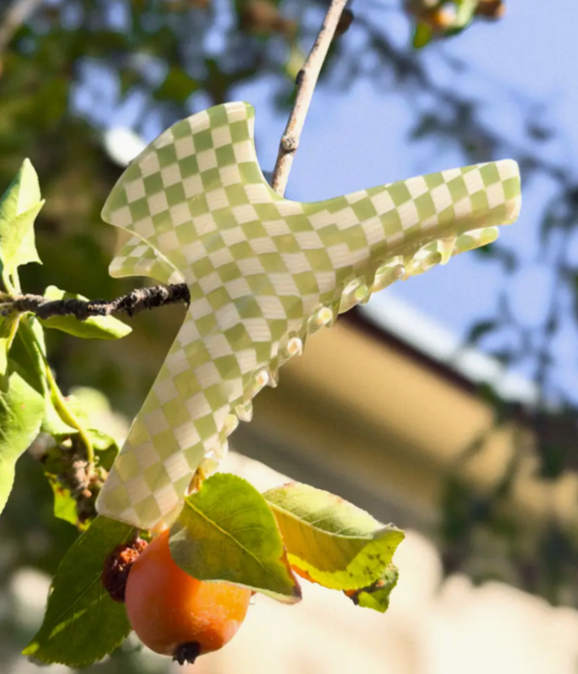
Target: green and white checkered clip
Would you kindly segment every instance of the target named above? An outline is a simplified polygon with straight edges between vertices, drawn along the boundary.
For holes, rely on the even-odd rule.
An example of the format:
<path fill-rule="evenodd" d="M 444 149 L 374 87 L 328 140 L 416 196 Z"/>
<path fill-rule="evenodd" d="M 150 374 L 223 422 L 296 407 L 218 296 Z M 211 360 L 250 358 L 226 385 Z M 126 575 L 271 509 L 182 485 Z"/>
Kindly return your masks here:
<path fill-rule="evenodd" d="M 96 502 L 99 513 L 150 530 L 171 522 L 178 512 L 192 478 L 200 466 L 205 474 L 215 471 L 239 420 L 251 419 L 251 399 L 266 385 L 276 385 L 280 365 L 300 352 L 307 336 L 334 322 L 335 317 L 397 280 L 423 272 L 457 254 L 487 244 L 497 237 L 496 225 L 511 223 L 517 218 L 521 202 L 518 164 L 507 160 L 448 170 L 313 203 L 301 203 L 282 198 L 271 189 L 258 164 L 253 140 L 254 110 L 250 105 L 238 102 L 217 106 L 179 122 L 163 133 L 132 162 L 114 188 L 103 209 L 103 219 L 133 234 L 109 267 L 113 276 L 149 276 L 165 283 L 187 282 L 192 297 L 182 326 Z"/>

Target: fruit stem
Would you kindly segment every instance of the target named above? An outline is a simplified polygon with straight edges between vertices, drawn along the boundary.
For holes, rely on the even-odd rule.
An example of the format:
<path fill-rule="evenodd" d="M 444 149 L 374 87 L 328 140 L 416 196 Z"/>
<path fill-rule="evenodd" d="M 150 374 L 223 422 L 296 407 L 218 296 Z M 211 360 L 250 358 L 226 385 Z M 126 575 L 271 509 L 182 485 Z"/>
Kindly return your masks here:
<path fill-rule="evenodd" d="M 186 663 L 193 664 L 198 656 L 202 653 L 199 642 L 188 642 L 178 646 L 173 657 L 173 661 L 175 661 L 182 665 Z"/>

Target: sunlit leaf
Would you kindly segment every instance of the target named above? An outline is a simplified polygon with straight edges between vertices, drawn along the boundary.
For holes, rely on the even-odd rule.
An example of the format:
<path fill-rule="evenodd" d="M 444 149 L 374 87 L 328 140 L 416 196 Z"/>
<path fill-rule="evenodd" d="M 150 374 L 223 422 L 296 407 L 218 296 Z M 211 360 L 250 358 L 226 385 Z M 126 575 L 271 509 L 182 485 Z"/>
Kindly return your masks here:
<path fill-rule="evenodd" d="M 380 579 L 388 566 L 397 547 L 404 537 L 404 532 L 391 525 L 382 525 L 369 514 L 335 495 L 303 484 L 293 483 L 267 491 L 264 496 L 272 509 L 278 522 L 292 567 L 301 575 L 326 587 L 339 590 L 354 590 L 369 586 Z"/>
<path fill-rule="evenodd" d="M 41 197 L 37 174 L 27 158 L 23 163 L 18 173 L 0 200 L 0 260 L 4 274 L 13 275 L 18 266 L 31 262 L 40 262 L 35 245 L 33 225 L 35 219 L 43 204 Z"/>
<path fill-rule="evenodd" d="M 119 646 L 131 630 L 124 605 L 113 601 L 101 583 L 101 576 L 105 559 L 114 548 L 132 538 L 135 530 L 130 526 L 99 516 L 71 547 L 62 561 L 54 578 L 43 623 L 40 630 L 22 653 L 47 663 L 59 663 L 74 667 L 84 667 L 102 658 Z"/>
<path fill-rule="evenodd" d="M 68 522 L 74 526 L 78 526 L 79 520 L 77 511 L 76 502 L 69 489 L 63 487 L 55 475 L 49 474 L 45 474 L 52 489 L 54 497 L 54 516 Z"/>
<path fill-rule="evenodd" d="M 13 485 L 16 461 L 29 446 L 38 434 L 44 413 L 45 405 L 45 393 L 44 384 L 35 354 L 35 347 L 26 341 L 20 330 L 16 336 L 10 355 L 10 359 L 6 373 L 0 379 L 0 513 L 3 510 Z"/>
<path fill-rule="evenodd" d="M 457 11 L 452 26 L 454 29 L 462 30 L 470 24 L 474 16 L 475 11 L 480 0 L 461 0 L 457 5 Z"/>
<path fill-rule="evenodd" d="M 6 372 L 8 364 L 8 354 L 14 337 L 18 328 L 19 316 L 8 316 L 4 317 L 0 317 L 0 376 L 4 375 Z"/>
<path fill-rule="evenodd" d="M 5 375 L 8 363 L 9 337 L 9 331 L 6 319 L 4 318 L 0 318 L 0 375 Z"/>
<path fill-rule="evenodd" d="M 305 61 L 306 56 L 296 41 L 290 45 L 288 57 L 284 65 L 284 70 L 287 76 L 294 82 Z"/>
<path fill-rule="evenodd" d="M 382 613 L 386 612 L 389 607 L 391 593 L 397 583 L 399 576 L 398 569 L 391 563 L 386 569 L 379 580 L 367 587 L 356 590 L 345 591 L 345 594 L 358 606 L 375 610 Z"/>
<path fill-rule="evenodd" d="M 187 498 L 183 509 L 171 531 L 170 542 L 171 552 L 177 564 L 190 575 L 201 580 L 223 580 L 233 582 L 264 593 L 278 600 L 291 603 L 301 600 L 300 588 L 288 564 L 284 547 L 275 519 L 264 498 L 254 487 L 240 477 L 229 474 L 216 474 L 204 481 L 200 490 Z"/>

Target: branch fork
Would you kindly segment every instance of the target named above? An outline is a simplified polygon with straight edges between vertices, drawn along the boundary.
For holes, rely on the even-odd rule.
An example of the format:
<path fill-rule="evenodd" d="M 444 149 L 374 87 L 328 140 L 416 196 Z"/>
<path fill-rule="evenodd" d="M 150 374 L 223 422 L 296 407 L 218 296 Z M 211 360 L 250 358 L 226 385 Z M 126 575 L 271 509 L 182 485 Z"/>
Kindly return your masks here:
<path fill-rule="evenodd" d="M 177 303 L 189 304 L 190 298 L 189 289 L 185 283 L 166 286 L 155 286 L 136 289 L 128 294 L 112 300 L 82 300 L 74 298 L 59 300 L 49 300 L 39 295 L 27 294 L 13 296 L 0 292 L 0 316 L 7 316 L 16 313 L 31 313 L 42 319 L 48 319 L 52 317 L 72 315 L 81 322 L 95 316 L 106 316 L 124 313 L 130 317 L 142 311 Z M 278 155 L 272 178 L 273 189 L 283 197 L 294 157 L 298 148 L 304 123 L 318 78 L 347 0 L 332 0 L 320 31 L 305 63 L 296 78 L 297 97 L 280 144 Z M 14 6 L 21 4 L 31 8 L 35 3 L 31 0 L 19 1 Z"/>

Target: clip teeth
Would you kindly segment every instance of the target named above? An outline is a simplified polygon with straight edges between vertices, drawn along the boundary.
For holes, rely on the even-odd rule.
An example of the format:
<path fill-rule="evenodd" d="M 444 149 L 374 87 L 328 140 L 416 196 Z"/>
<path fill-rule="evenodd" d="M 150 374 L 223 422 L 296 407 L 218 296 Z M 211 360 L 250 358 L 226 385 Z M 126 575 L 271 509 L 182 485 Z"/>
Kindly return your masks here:
<path fill-rule="evenodd" d="M 318 331 L 322 327 L 330 325 L 334 320 L 334 312 L 328 307 L 322 307 L 314 312 L 307 321 L 307 334 L 311 335 Z"/>
<path fill-rule="evenodd" d="M 249 422 L 252 420 L 253 414 L 253 406 L 251 400 L 249 400 L 234 407 L 234 412 L 240 421 Z"/>
<path fill-rule="evenodd" d="M 302 353 L 303 349 L 303 342 L 299 337 L 293 336 L 291 337 L 287 336 L 286 338 L 282 339 L 279 345 L 277 360 L 280 366 L 289 360 L 289 359 Z"/>
<path fill-rule="evenodd" d="M 265 384 L 273 388 L 277 388 L 279 381 L 279 369 L 274 367 L 270 367 L 267 372 L 268 377 L 267 384 Z"/>
<path fill-rule="evenodd" d="M 420 274 L 430 270 L 442 261 L 442 254 L 436 250 L 435 251 L 427 250 L 431 247 L 429 243 L 428 246 L 421 249 L 413 256 L 406 268 L 406 279 L 410 276 Z"/>
<path fill-rule="evenodd" d="M 301 355 L 303 348 L 303 344 L 302 340 L 297 337 L 293 337 L 288 340 L 286 347 L 286 351 L 289 358 L 297 355 Z"/>
<path fill-rule="evenodd" d="M 450 236 L 452 237 L 442 238 L 437 242 L 438 246 L 438 250 L 441 255 L 441 259 L 440 264 L 444 265 L 448 263 L 452 256 L 454 252 L 457 240 L 457 236 Z"/>
<path fill-rule="evenodd" d="M 384 264 L 377 269 L 371 289 L 371 293 L 382 290 L 398 280 L 403 279 L 406 275 L 406 269 L 404 265 L 400 263 L 399 258 L 395 260 Z"/>
<path fill-rule="evenodd" d="M 233 414 L 228 414 L 226 418 L 222 429 L 220 435 L 223 441 L 235 431 L 239 424 L 239 419 L 237 415 Z"/>
<path fill-rule="evenodd" d="M 362 277 L 352 281 L 346 285 L 342 293 L 339 304 L 338 313 L 344 313 L 361 302 L 368 301 L 371 292 Z"/>
<path fill-rule="evenodd" d="M 145 529 L 169 523 L 187 484 L 199 466 L 199 479 L 215 470 L 238 420 L 250 421 L 253 415 L 252 399 L 267 385 L 275 386 L 281 365 L 301 352 L 308 336 L 333 325 L 339 314 L 370 298 L 370 294 L 402 278 L 421 273 L 457 254 L 495 240 L 498 225 L 516 220 L 520 206 L 519 171 L 514 161 L 503 161 L 455 169 L 308 204 L 285 200 L 272 192 L 260 169 L 253 141 L 254 111 L 247 103 L 230 103 L 205 110 L 177 123 L 146 148 L 125 171 L 108 198 L 102 212 L 104 220 L 127 231 L 131 236 L 110 266 L 114 276 L 148 275 L 163 283 L 187 283 L 191 302 L 184 322 L 95 504 L 100 513 Z M 208 160 L 201 148 L 218 146 Z M 0 312 L 6 309 L 7 296 L 0 296 Z M 178 156 L 175 163 L 167 167 L 168 157 Z M 201 197 L 207 208 L 196 208 Z M 188 412 L 183 424 L 181 407 Z"/>
<path fill-rule="evenodd" d="M 270 377 L 268 370 L 264 369 L 261 369 L 254 375 L 252 384 L 249 387 L 249 394 L 252 399 L 256 395 L 269 383 Z"/>

